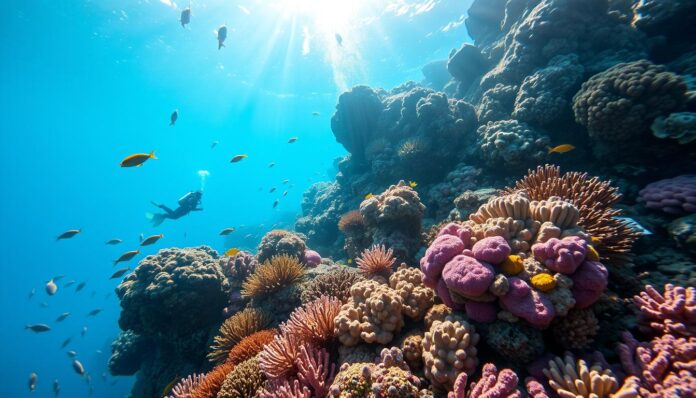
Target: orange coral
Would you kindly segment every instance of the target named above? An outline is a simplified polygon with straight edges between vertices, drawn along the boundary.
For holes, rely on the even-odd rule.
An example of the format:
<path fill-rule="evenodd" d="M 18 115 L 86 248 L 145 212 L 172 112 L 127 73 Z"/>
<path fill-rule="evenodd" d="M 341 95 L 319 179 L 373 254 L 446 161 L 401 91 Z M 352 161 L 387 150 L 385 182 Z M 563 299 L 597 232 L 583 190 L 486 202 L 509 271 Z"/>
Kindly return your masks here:
<path fill-rule="evenodd" d="M 296 257 L 287 255 L 278 255 L 260 265 L 243 283 L 241 291 L 242 296 L 248 298 L 259 298 L 267 296 L 274 292 L 294 283 L 301 279 L 304 274 L 304 267 Z"/>
<path fill-rule="evenodd" d="M 210 348 L 211 350 L 207 355 L 209 360 L 213 362 L 220 363 L 226 359 L 231 349 L 243 339 L 267 327 L 270 323 L 270 318 L 263 312 L 254 308 L 249 308 L 235 314 L 224 321 L 220 328 L 217 336 L 215 336 L 213 343 Z"/>
<path fill-rule="evenodd" d="M 364 250 L 356 262 L 361 272 L 367 277 L 380 276 L 387 277 L 392 273 L 392 269 L 395 262 L 396 261 L 393 255 L 393 251 L 391 248 L 387 250 L 384 245 L 375 245 L 370 248 Z"/>
<path fill-rule="evenodd" d="M 224 363 L 217 366 L 204 376 L 200 383 L 191 391 L 190 398 L 216 398 L 217 395 L 227 375 L 234 369 L 235 365 L 228 363 Z"/>
<path fill-rule="evenodd" d="M 256 332 L 244 338 L 229 351 L 226 362 L 236 365 L 244 361 L 257 355 L 268 343 L 272 342 L 277 333 L 272 330 L 261 330 L 263 331 Z"/>
<path fill-rule="evenodd" d="M 323 346 L 335 339 L 335 324 L 334 319 L 340 311 L 342 304 L 340 300 L 334 297 L 322 296 L 321 297 L 296 309 L 290 316 L 288 321 L 282 327 L 283 331 L 288 334 L 292 334 L 296 336 L 301 340 L 317 346 Z"/>
<path fill-rule="evenodd" d="M 344 214 L 339 220 L 338 225 L 339 230 L 346 234 L 356 234 L 362 232 L 365 228 L 365 224 L 359 210 L 354 210 Z"/>

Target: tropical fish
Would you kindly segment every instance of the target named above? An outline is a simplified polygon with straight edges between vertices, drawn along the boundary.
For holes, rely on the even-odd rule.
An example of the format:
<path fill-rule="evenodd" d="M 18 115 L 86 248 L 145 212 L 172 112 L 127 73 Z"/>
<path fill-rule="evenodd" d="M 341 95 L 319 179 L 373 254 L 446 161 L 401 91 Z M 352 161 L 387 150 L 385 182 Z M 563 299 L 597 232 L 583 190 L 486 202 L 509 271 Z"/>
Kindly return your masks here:
<path fill-rule="evenodd" d="M 72 365 L 75 372 L 82 376 L 85 374 L 85 371 L 84 367 L 79 360 L 75 359 L 74 358 Z"/>
<path fill-rule="evenodd" d="M 273 193 L 276 189 L 276 187 L 272 187 L 269 191 L 269 193 Z"/>
<path fill-rule="evenodd" d="M 67 282 L 66 282 L 63 287 L 66 288 L 68 288 L 75 284 L 76 282 L 75 280 L 71 280 Z"/>
<path fill-rule="evenodd" d="M 230 227 L 228 228 L 224 228 L 219 234 L 219 235 L 224 236 L 226 236 L 236 231 L 234 227 Z"/>
<path fill-rule="evenodd" d="M 628 224 L 628 226 L 635 230 L 635 231 L 644 235 L 652 235 L 652 232 L 647 229 L 635 220 L 629 217 L 615 217 L 616 219 L 624 221 Z"/>
<path fill-rule="evenodd" d="M 85 326 L 84 326 L 81 332 L 81 337 L 84 337 L 86 334 L 88 330 L 89 329 Z"/>
<path fill-rule="evenodd" d="M 576 147 L 570 144 L 562 144 L 557 146 L 548 148 L 548 153 L 565 153 L 574 150 Z"/>
<path fill-rule="evenodd" d="M 32 299 L 36 292 L 36 289 L 34 288 L 33 287 L 28 295 L 28 298 L 26 299 L 30 300 Z"/>
<path fill-rule="evenodd" d="M 335 38 L 338 45 L 338 46 L 342 46 L 343 39 L 341 35 L 339 33 L 335 33 Z"/>
<path fill-rule="evenodd" d="M 62 240 L 71 238 L 81 232 L 81 229 L 70 229 L 72 230 L 68 230 L 60 234 L 56 239 L 57 240 Z"/>
<path fill-rule="evenodd" d="M 158 159 L 155 155 L 155 151 L 153 151 L 148 154 L 144 153 L 138 153 L 130 155 L 123 159 L 120 164 L 121 167 L 140 167 L 143 163 L 149 159 Z"/>
<path fill-rule="evenodd" d="M 285 196 L 289 193 L 287 192 L 289 191 L 285 190 L 282 195 Z"/>
<path fill-rule="evenodd" d="M 275 166 L 275 164 L 276 163 L 272 162 L 270 163 L 269 163 L 268 167 L 271 168 Z"/>
<path fill-rule="evenodd" d="M 212 142 L 211 145 L 211 149 L 214 149 L 219 143 L 220 142 L 216 140 Z"/>
<path fill-rule="evenodd" d="M 236 248 L 231 248 L 225 252 L 224 255 L 230 257 L 234 256 L 235 255 L 240 252 L 240 249 Z"/>
<path fill-rule="evenodd" d="M 591 239 L 592 242 L 595 243 L 601 243 L 601 238 L 600 238 L 596 236 L 592 236 Z"/>
<path fill-rule="evenodd" d="M 370 198 L 374 197 L 374 194 L 370 193 L 369 193 L 364 196 L 364 200 L 370 199 Z"/>
<path fill-rule="evenodd" d="M 120 277 L 130 270 L 130 267 L 125 267 L 127 268 L 122 268 L 117 270 L 113 273 L 109 279 L 115 279 Z"/>
<path fill-rule="evenodd" d="M 352 264 L 353 260 L 350 258 L 347 259 L 347 264 Z"/>
<path fill-rule="evenodd" d="M 129 251 L 122 254 L 118 259 L 113 261 L 114 266 L 120 262 L 125 262 L 130 260 L 138 254 L 141 252 L 138 250 L 132 250 L 134 251 Z"/>
<path fill-rule="evenodd" d="M 52 279 L 48 281 L 45 286 L 46 293 L 51 296 L 52 296 L 57 293 L 58 288 L 53 279 Z"/>
<path fill-rule="evenodd" d="M 67 318 L 70 314 L 70 312 L 64 312 L 57 317 L 56 322 L 61 322 Z"/>
<path fill-rule="evenodd" d="M 122 241 L 123 240 L 115 238 L 117 239 L 112 239 L 105 242 L 105 244 L 110 245 L 116 245 L 122 243 Z"/>
<path fill-rule="evenodd" d="M 312 116 L 316 116 L 314 117 L 320 116 L 320 112 L 314 111 L 316 112 L 312 112 Z"/>
<path fill-rule="evenodd" d="M 37 374 L 34 372 L 32 372 L 29 377 L 28 385 L 29 387 L 29 391 L 31 392 L 35 391 L 38 378 Z"/>
<path fill-rule="evenodd" d="M 73 358 L 77 356 L 77 352 L 73 350 L 71 350 L 66 353 L 69 357 Z"/>
<path fill-rule="evenodd" d="M 248 157 L 248 155 L 244 154 L 238 154 L 240 155 L 236 155 L 229 161 L 232 163 L 236 163 Z"/>
<path fill-rule="evenodd" d="M 53 384 L 53 388 L 54 396 L 58 396 L 60 392 L 60 386 L 59 381 L 58 379 L 54 379 Z"/>
<path fill-rule="evenodd" d="M 296 142 L 298 139 L 298 137 L 291 137 L 288 141 L 289 144 Z"/>
<path fill-rule="evenodd" d="M 31 330 L 32 332 L 39 333 L 50 331 L 51 329 L 48 325 L 44 324 L 30 324 L 25 326 L 26 331 L 27 330 Z"/>
<path fill-rule="evenodd" d="M 227 26 L 223 25 L 219 27 L 217 31 L 218 49 L 220 49 L 224 46 L 224 42 L 227 36 Z"/>
<path fill-rule="evenodd" d="M 191 14 L 191 10 L 190 6 L 182 10 L 180 20 L 181 26 L 184 27 L 189 23 L 190 23 Z"/>
<path fill-rule="evenodd" d="M 86 282 L 82 282 L 78 284 L 76 288 L 76 292 L 78 292 L 82 290 L 86 285 Z"/>
<path fill-rule="evenodd" d="M 413 181 L 409 181 L 409 187 L 414 188 L 416 188 L 418 184 L 417 183 Z"/>
<path fill-rule="evenodd" d="M 70 336 L 69 338 L 65 339 L 61 345 L 61 349 L 62 349 L 68 346 L 70 343 L 72 339 Z"/>
<path fill-rule="evenodd" d="M 95 316 L 101 312 L 102 312 L 102 309 L 98 308 L 90 311 L 87 315 L 88 316 Z"/>
<path fill-rule="evenodd" d="M 151 245 L 155 243 L 165 235 L 162 234 L 158 234 L 160 235 L 152 235 L 146 238 L 141 240 L 140 246 L 146 246 Z"/>
<path fill-rule="evenodd" d="M 275 208 L 278 206 L 279 202 L 279 201 L 277 198 L 274 202 L 272 207 Z"/>
<path fill-rule="evenodd" d="M 170 126 L 174 126 L 178 118 L 178 110 L 174 110 L 170 116 Z"/>

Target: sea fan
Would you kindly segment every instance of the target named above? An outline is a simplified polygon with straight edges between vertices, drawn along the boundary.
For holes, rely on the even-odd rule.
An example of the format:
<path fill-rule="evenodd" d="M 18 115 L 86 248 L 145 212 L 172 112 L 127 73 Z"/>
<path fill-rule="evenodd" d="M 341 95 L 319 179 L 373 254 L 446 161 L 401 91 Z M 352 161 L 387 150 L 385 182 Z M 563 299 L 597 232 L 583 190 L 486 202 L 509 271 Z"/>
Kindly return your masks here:
<path fill-rule="evenodd" d="M 208 359 L 213 362 L 220 363 L 224 361 L 228 356 L 231 349 L 243 339 L 267 327 L 270 323 L 270 319 L 264 312 L 252 308 L 248 308 L 236 314 L 224 321 L 220 328 L 217 336 L 215 336 L 211 349 L 208 355 Z"/>
<path fill-rule="evenodd" d="M 287 255 L 274 256 L 270 261 L 265 262 L 255 270 L 256 271 L 244 281 L 241 292 L 243 297 L 248 298 L 260 298 L 268 295 L 296 282 L 301 279 L 304 274 L 304 267 L 296 257 Z"/>
<path fill-rule="evenodd" d="M 364 250 L 356 261 L 358 267 L 363 274 L 364 275 L 369 278 L 376 276 L 388 277 L 392 272 L 393 266 L 396 260 L 393 255 L 393 251 L 391 248 L 387 250 L 384 245 L 376 245 L 372 247 Z"/>

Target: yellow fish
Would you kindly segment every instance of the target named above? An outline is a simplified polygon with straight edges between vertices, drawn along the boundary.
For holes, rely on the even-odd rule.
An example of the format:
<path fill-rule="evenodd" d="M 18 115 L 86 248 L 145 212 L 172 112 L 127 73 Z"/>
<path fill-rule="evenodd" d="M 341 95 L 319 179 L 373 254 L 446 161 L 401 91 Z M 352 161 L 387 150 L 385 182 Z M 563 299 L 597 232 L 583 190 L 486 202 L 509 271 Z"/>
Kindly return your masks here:
<path fill-rule="evenodd" d="M 368 194 L 364 196 L 364 200 L 370 199 L 370 198 L 374 197 L 374 194 L 370 193 L 368 193 Z"/>
<path fill-rule="evenodd" d="M 412 189 L 413 188 L 417 187 L 418 184 L 417 183 L 413 181 L 409 181 L 409 185 Z"/>
<path fill-rule="evenodd" d="M 599 237 L 593 236 L 592 235 L 591 240 L 594 243 L 601 243 L 601 239 Z"/>
<path fill-rule="evenodd" d="M 553 147 L 548 147 L 548 153 L 565 153 L 571 151 L 575 149 L 575 146 L 574 146 L 570 144 L 563 144 Z"/>
<path fill-rule="evenodd" d="M 223 254 L 226 256 L 231 257 L 235 255 L 241 251 L 240 249 L 236 248 L 232 248 L 228 250 Z"/>
<path fill-rule="evenodd" d="M 352 264 L 353 260 L 349 258 L 348 260 L 347 258 L 347 263 L 350 264 Z"/>
<path fill-rule="evenodd" d="M 248 155 L 244 154 L 238 154 L 240 155 L 236 155 L 229 161 L 232 163 L 236 163 L 248 157 Z"/>
<path fill-rule="evenodd" d="M 130 155 L 123 159 L 120 164 L 121 167 L 140 167 L 143 163 L 149 159 L 158 159 L 155 155 L 155 151 L 153 151 L 148 154 L 144 153 L 138 153 Z"/>

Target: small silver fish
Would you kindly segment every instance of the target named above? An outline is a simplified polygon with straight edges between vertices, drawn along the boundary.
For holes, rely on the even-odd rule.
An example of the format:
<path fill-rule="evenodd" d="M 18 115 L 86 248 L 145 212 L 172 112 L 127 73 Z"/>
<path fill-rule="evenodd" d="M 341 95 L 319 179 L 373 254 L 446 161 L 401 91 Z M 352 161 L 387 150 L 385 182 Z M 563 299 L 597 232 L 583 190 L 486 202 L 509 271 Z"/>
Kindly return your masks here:
<path fill-rule="evenodd" d="M 191 14 L 191 10 L 190 6 L 182 10 L 180 20 L 181 26 L 184 27 L 189 23 L 190 23 Z"/>
<path fill-rule="evenodd" d="M 56 239 L 56 240 L 60 240 L 69 239 L 81 232 L 81 229 L 71 229 L 73 230 L 68 230 L 60 234 Z"/>
<path fill-rule="evenodd" d="M 225 236 L 229 235 L 235 231 L 235 228 L 233 227 L 227 227 L 229 228 L 224 228 L 218 235 Z"/>
<path fill-rule="evenodd" d="M 25 326 L 25 329 L 37 333 L 47 332 L 51 330 L 51 328 L 46 324 L 30 324 Z"/>
<path fill-rule="evenodd" d="M 274 202 L 272 207 L 275 208 L 278 206 L 279 202 L 279 201 L 277 198 Z"/>
<path fill-rule="evenodd" d="M 65 339 L 61 345 L 61 349 L 62 349 L 69 345 L 72 340 L 72 338 L 70 337 L 66 339 Z"/>
<path fill-rule="evenodd" d="M 297 141 L 298 139 L 298 137 L 291 137 L 288 141 L 289 144 L 291 144 Z"/>
<path fill-rule="evenodd" d="M 276 187 L 272 187 L 269 191 L 269 193 L 273 193 L 276 189 Z"/>
<path fill-rule="evenodd" d="M 51 279 L 46 283 L 45 288 L 46 291 L 49 296 L 53 296 L 57 292 L 58 288 L 53 279 Z"/>
<path fill-rule="evenodd" d="M 268 167 L 271 168 L 272 168 L 276 165 L 274 164 L 276 163 L 273 162 L 269 163 Z"/>
<path fill-rule="evenodd" d="M 67 355 L 72 358 L 76 357 L 77 355 L 76 351 L 71 350 L 67 352 Z"/>
<path fill-rule="evenodd" d="M 214 149 L 219 143 L 220 142 L 216 140 L 212 142 L 211 145 L 211 149 Z"/>
<path fill-rule="evenodd" d="M 151 245 L 155 243 L 165 235 L 162 234 L 158 234 L 160 235 L 152 235 L 144 239 L 141 239 L 140 246 L 146 246 Z"/>
<path fill-rule="evenodd" d="M 28 385 L 29 387 L 29 391 L 31 392 L 35 391 L 38 378 L 37 374 L 34 372 L 32 372 L 29 377 Z"/>
<path fill-rule="evenodd" d="M 320 117 L 320 112 L 314 111 L 316 112 L 312 112 L 312 116 L 318 117 L 319 115 Z"/>
<path fill-rule="evenodd" d="M 288 192 L 287 190 L 285 191 L 284 191 L 282 195 L 285 196 L 287 196 Z"/>
<path fill-rule="evenodd" d="M 72 365 L 75 372 L 82 376 L 85 374 L 85 371 L 84 367 L 79 360 L 75 359 L 74 358 Z"/>
<path fill-rule="evenodd" d="M 46 302 L 41 302 L 40 305 L 41 308 L 48 308 L 49 306 L 50 305 Z"/>
<path fill-rule="evenodd" d="M 227 28 L 224 24 L 218 28 L 217 33 L 218 45 L 218 49 L 220 49 L 224 46 L 224 42 L 227 36 Z"/>
<path fill-rule="evenodd" d="M 134 251 L 129 251 L 124 253 L 117 259 L 113 261 L 114 266 L 120 262 L 124 262 L 129 261 L 134 257 L 140 253 L 140 251 L 138 250 L 132 250 Z"/>
<path fill-rule="evenodd" d="M 122 240 L 120 239 L 114 238 L 116 239 L 112 239 L 105 242 L 106 245 L 116 245 L 122 243 Z"/>
<path fill-rule="evenodd" d="M 28 298 L 26 299 L 31 300 L 33 298 L 36 292 L 36 289 L 34 288 L 33 287 L 28 295 Z"/>
<path fill-rule="evenodd" d="M 61 314 L 57 317 L 56 322 L 61 322 L 67 318 L 70 314 L 70 312 L 66 312 Z"/>
<path fill-rule="evenodd" d="M 626 222 L 628 226 L 635 230 L 637 232 L 643 235 L 652 235 L 652 232 L 647 229 L 644 227 L 642 225 L 632 218 L 628 217 L 614 217 L 618 220 L 621 220 Z"/>

